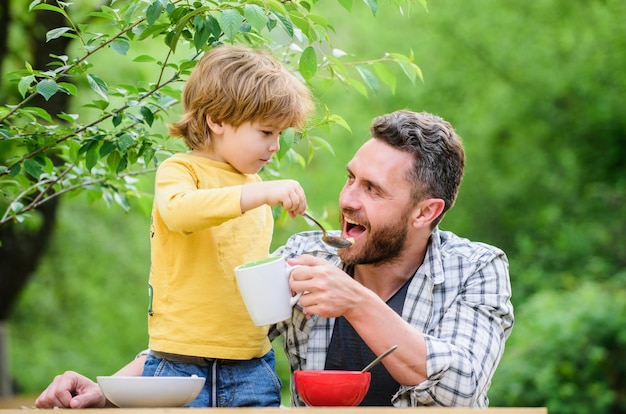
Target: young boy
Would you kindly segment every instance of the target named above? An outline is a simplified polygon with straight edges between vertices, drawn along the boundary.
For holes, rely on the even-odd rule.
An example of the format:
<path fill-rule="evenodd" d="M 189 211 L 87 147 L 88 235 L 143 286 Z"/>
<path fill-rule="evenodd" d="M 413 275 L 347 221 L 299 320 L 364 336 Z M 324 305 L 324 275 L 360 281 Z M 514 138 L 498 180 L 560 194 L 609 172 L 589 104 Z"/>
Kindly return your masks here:
<path fill-rule="evenodd" d="M 205 386 L 199 395 L 189 406 L 279 406 L 281 383 L 274 371 L 275 359 L 267 334 L 269 327 L 258 327 L 251 320 L 238 290 L 234 272 L 236 265 L 268 256 L 273 229 L 271 206 L 281 205 L 293 217 L 306 211 L 306 197 L 300 185 L 292 180 L 263 181 L 257 174 L 279 148 L 279 135 L 286 128 L 303 126 L 313 107 L 311 95 L 306 86 L 268 53 L 241 46 L 219 46 L 206 53 L 188 79 L 183 92 L 184 113 L 180 121 L 170 125 L 170 135 L 182 137 L 191 152 L 176 154 L 164 161 L 157 170 L 151 228 L 151 252 L 149 330 L 151 352 L 144 366 L 143 376 L 206 376 Z"/>

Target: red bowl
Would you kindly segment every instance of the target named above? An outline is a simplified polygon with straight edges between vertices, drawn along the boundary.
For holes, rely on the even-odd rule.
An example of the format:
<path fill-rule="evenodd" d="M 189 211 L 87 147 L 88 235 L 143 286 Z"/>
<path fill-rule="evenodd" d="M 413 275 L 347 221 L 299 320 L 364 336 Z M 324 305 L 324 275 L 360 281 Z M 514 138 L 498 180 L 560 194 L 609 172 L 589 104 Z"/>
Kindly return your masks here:
<path fill-rule="evenodd" d="M 296 370 L 294 373 L 294 379 L 296 391 L 302 400 L 309 406 L 357 406 L 364 398 L 369 388 L 371 377 L 371 372 L 331 370 Z"/>

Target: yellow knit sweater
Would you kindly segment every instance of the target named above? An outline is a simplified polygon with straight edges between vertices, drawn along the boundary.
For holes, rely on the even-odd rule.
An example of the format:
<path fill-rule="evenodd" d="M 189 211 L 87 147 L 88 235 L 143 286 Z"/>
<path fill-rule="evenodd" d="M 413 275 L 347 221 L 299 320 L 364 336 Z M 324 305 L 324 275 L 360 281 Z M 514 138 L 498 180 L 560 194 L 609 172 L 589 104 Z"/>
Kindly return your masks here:
<path fill-rule="evenodd" d="M 262 356 L 271 349 L 267 336 L 267 328 L 254 325 L 246 309 L 237 286 L 234 268 L 242 263 L 268 256 L 273 228 L 273 220 L 270 206 L 263 206 L 242 214 L 240 206 L 242 184 L 261 181 L 260 176 L 241 174 L 230 165 L 187 154 L 176 154 L 163 162 L 157 170 L 151 228 L 151 268 L 150 272 L 151 312 L 149 319 L 150 348 L 156 351 L 212 358 L 244 360 Z"/>

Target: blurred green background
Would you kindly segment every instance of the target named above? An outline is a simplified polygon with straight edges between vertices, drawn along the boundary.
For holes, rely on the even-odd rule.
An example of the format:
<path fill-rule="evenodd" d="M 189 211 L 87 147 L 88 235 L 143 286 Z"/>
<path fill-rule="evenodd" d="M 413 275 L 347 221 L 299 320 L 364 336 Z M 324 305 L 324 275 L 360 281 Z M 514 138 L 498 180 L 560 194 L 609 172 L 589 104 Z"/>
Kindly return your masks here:
<path fill-rule="evenodd" d="M 401 16 L 393 6 L 381 1 L 376 18 L 363 6 L 349 13 L 331 1 L 324 6 L 335 25 L 337 44 L 361 57 L 372 58 L 388 51 L 413 52 L 424 74 L 424 82 L 413 85 L 402 80 L 394 93 L 385 86 L 365 97 L 351 90 L 315 88 L 316 98 L 349 121 L 353 132 L 334 129 L 330 140 L 335 153 L 319 152 L 308 169 L 284 167 L 283 175 L 299 180 L 307 192 L 310 210 L 331 225 L 337 224 L 337 198 L 345 178 L 345 164 L 367 138 L 371 118 L 401 108 L 436 113 L 452 123 L 464 140 L 467 154 L 466 174 L 457 203 L 440 226 L 466 237 L 503 247 L 509 257 L 517 321 L 490 391 L 491 406 L 546 406 L 554 413 L 626 413 L 626 242 L 626 72 L 626 3 L 622 0 L 499 0 L 430 0 L 428 13 L 418 6 L 407 16 Z M 84 197 L 63 198 L 53 239 L 39 268 L 22 295 L 9 323 L 11 368 L 20 393 L 38 394 L 55 375 L 71 368 L 90 377 L 111 374 L 147 345 L 146 317 L 149 256 L 148 233 L 151 177 L 145 177 L 145 196 L 130 213 L 88 202 Z M 273 246 L 279 247 L 293 232 L 312 228 L 304 219 L 278 218 Z M 288 383 L 288 369 L 281 355 L 278 369 Z M 142 76 L 113 67 L 122 76 Z"/>

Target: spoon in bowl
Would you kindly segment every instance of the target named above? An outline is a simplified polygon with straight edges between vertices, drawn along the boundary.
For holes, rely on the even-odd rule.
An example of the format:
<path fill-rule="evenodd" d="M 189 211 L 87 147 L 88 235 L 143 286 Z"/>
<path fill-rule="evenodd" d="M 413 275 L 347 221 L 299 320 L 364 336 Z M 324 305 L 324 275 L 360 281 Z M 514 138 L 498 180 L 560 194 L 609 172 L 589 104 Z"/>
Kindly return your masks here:
<path fill-rule="evenodd" d="M 361 372 L 365 372 L 369 371 L 376 365 L 384 358 L 397 349 L 398 345 L 393 345 L 392 347 L 388 349 L 370 363 L 364 368 L 363 368 Z"/>
<path fill-rule="evenodd" d="M 321 230 L 323 234 L 322 237 L 322 241 L 330 246 L 337 248 L 343 248 L 350 247 L 354 243 L 354 239 L 350 238 L 345 238 L 340 236 L 336 236 L 328 235 L 326 230 L 319 222 L 306 212 L 302 215 L 306 218 L 314 222 Z"/>

